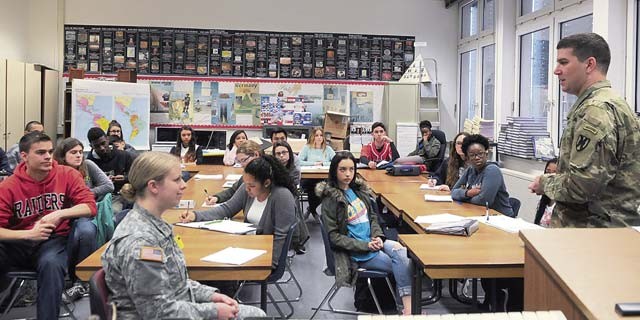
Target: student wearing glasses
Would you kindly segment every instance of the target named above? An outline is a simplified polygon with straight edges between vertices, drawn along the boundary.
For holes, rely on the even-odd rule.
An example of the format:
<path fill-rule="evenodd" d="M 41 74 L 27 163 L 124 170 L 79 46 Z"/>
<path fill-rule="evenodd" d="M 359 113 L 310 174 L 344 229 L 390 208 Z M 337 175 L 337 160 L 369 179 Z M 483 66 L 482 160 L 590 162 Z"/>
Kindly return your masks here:
<path fill-rule="evenodd" d="M 237 149 L 241 143 L 247 140 L 247 133 L 243 130 L 237 130 L 231 135 L 229 143 L 226 148 L 224 154 L 223 163 L 227 166 L 232 166 L 236 164 L 236 155 Z"/>
<path fill-rule="evenodd" d="M 479 134 L 475 134 L 463 139 L 462 150 L 469 162 L 470 166 L 457 181 L 452 190 L 451 195 L 454 200 L 472 203 L 484 206 L 487 202 L 489 207 L 507 216 L 513 217 L 514 213 L 509 201 L 509 195 L 507 191 L 501 171 L 497 164 L 487 161 L 488 156 L 489 142 L 487 138 Z"/>
<path fill-rule="evenodd" d="M 460 132 L 455 137 L 453 141 L 454 147 L 451 148 L 449 157 L 444 160 L 435 173 L 435 177 L 440 188 L 441 191 L 449 191 L 453 187 L 460 177 L 468 167 L 468 162 L 466 161 L 466 157 L 462 149 L 463 140 L 470 135 L 465 132 Z"/>
<path fill-rule="evenodd" d="M 247 140 L 241 143 L 236 152 L 236 163 L 240 164 L 244 168 L 249 163 L 253 160 L 261 156 L 263 153 L 260 148 L 260 146 L 255 141 Z M 228 200 L 233 196 L 243 183 L 243 179 L 241 178 L 230 188 L 228 188 L 212 196 L 207 197 L 206 202 L 210 205 L 226 202 Z"/>
<path fill-rule="evenodd" d="M 300 160 L 293 152 L 290 145 L 285 141 L 277 141 L 273 146 L 272 153 L 288 171 L 291 178 L 295 186 L 300 186 L 301 175 Z"/>
<path fill-rule="evenodd" d="M 122 141 L 123 143 L 123 147 L 121 147 L 115 146 L 120 150 L 126 151 L 132 154 L 133 157 L 137 156 L 137 153 L 135 148 L 129 144 L 125 142 L 123 135 L 123 132 L 121 124 L 116 120 L 112 120 L 109 124 L 107 134 L 110 136 L 115 136 L 119 137 Z"/>

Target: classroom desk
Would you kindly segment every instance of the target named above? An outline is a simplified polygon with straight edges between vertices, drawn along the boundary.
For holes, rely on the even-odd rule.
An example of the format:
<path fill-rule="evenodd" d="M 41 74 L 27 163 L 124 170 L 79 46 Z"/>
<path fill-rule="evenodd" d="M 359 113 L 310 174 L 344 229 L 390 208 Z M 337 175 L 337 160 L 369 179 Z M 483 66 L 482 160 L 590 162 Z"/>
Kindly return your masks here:
<path fill-rule="evenodd" d="M 175 235 L 180 235 L 185 246 L 183 250 L 190 279 L 201 281 L 224 280 L 242 280 L 261 281 L 261 308 L 266 311 L 266 282 L 264 282 L 271 273 L 273 235 L 234 235 L 205 230 L 175 226 L 174 231 Z M 267 250 L 267 253 L 240 266 L 222 264 L 200 261 L 201 258 L 213 253 L 231 246 L 237 246 L 240 241 L 243 248 Z M 88 281 L 93 274 L 102 267 L 101 256 L 106 249 L 108 242 L 76 266 L 76 274 L 82 281 Z"/>
<path fill-rule="evenodd" d="M 374 193 L 379 196 L 383 194 L 406 193 L 422 194 L 425 193 L 425 190 L 420 190 L 420 185 L 427 182 L 410 182 L 396 183 L 392 183 L 385 181 L 372 181 L 367 183 Z"/>
<path fill-rule="evenodd" d="M 525 242 L 525 265 L 524 269 L 525 287 L 524 310 L 543 310 L 560 309 L 568 319 L 624 319 L 613 310 L 616 303 L 627 302 L 640 302 L 640 277 L 638 273 L 640 266 L 640 232 L 629 228 L 613 228 L 609 229 L 570 229 L 526 230 L 520 231 L 520 238 Z M 627 319 L 640 319 L 640 317 L 623 317 Z"/>
<path fill-rule="evenodd" d="M 301 166 L 301 179 L 326 179 L 328 176 L 329 171 L 329 167 L 327 166 L 320 167 L 312 166 Z"/>
<path fill-rule="evenodd" d="M 422 278 L 425 273 L 433 279 L 480 278 L 523 278 L 524 252 L 523 246 L 516 233 L 512 234 L 480 223 L 479 230 L 470 237 L 451 236 L 432 234 L 425 234 L 423 227 L 414 222 L 415 218 L 422 215 L 449 213 L 461 216 L 480 216 L 485 214 L 485 208 L 468 203 L 452 202 L 428 202 L 423 200 L 423 194 L 428 193 L 442 194 L 447 192 L 431 191 L 424 191 L 420 193 L 410 192 L 408 189 L 406 193 L 382 194 L 382 201 L 392 212 L 398 216 L 418 234 L 413 235 L 405 234 L 399 235 L 399 240 L 407 249 L 409 255 L 414 263 L 413 289 L 422 287 Z M 417 315 L 420 311 L 421 291 L 412 291 L 412 312 Z M 489 214 L 495 215 L 500 214 L 492 209 Z"/>

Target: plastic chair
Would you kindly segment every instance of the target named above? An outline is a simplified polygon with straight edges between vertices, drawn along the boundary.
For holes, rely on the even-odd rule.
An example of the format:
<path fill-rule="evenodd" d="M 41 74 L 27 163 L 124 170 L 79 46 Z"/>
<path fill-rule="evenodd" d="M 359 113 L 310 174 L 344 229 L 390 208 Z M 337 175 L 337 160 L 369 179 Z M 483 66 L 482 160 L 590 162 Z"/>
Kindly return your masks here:
<path fill-rule="evenodd" d="M 368 287 L 376 305 L 379 314 L 383 314 L 383 312 L 370 280 L 372 278 L 384 278 L 386 281 L 389 289 L 394 297 L 394 301 L 398 301 L 393 287 L 386 272 L 373 270 L 369 270 L 361 268 L 357 270 L 357 276 L 360 278 L 366 278 Z M 335 282 L 326 294 L 320 304 L 317 308 L 313 308 L 314 312 L 309 319 L 313 319 L 319 310 L 330 311 L 335 313 L 352 314 L 358 315 L 367 313 L 347 310 L 342 310 L 334 308 L 330 303 L 340 289 L 336 282 Z M 335 277 L 335 261 L 334 254 L 330 240 L 324 224 L 320 220 L 320 227 L 325 250 L 325 254 L 327 267 L 323 272 L 328 276 Z M 320 309 L 326 302 L 330 309 Z"/>
<path fill-rule="evenodd" d="M 281 318 L 288 318 L 292 316 L 294 312 L 293 305 L 290 303 L 294 300 L 289 299 L 280 285 L 281 284 L 280 280 L 288 267 L 287 261 L 289 248 L 290 248 L 296 226 L 298 222 L 295 222 L 290 226 L 279 258 L 277 267 L 272 272 L 266 280 L 267 284 L 273 284 L 282 296 L 284 300 L 275 300 L 271 293 L 267 288 L 267 295 L 270 302 L 276 309 Z M 286 303 L 290 309 L 290 313 L 284 314 L 278 304 L 282 302 Z M 247 282 L 243 281 L 235 293 L 234 300 Z M 254 304 L 257 302 L 242 302 L 246 304 Z"/>
<path fill-rule="evenodd" d="M 521 202 L 520 200 L 516 198 L 511 197 L 508 199 L 514 213 L 513 219 L 517 217 L 521 206 Z"/>
<path fill-rule="evenodd" d="M 108 301 L 109 292 L 105 280 L 105 274 L 104 269 L 101 268 L 94 273 L 89 282 L 90 290 L 90 310 L 92 315 L 98 315 L 101 320 L 105 320 L 112 319 L 113 315 L 115 315 L 115 306 Z"/>
<path fill-rule="evenodd" d="M 15 270 L 6 273 L 6 277 L 10 279 L 10 284 L 6 290 L 6 292 L 0 299 L 0 303 L 4 302 L 4 300 L 10 296 L 10 301 L 6 308 L 4 312 L 0 317 L 0 319 L 5 319 L 7 315 L 12 308 L 17 298 L 20 294 L 23 287 L 26 281 L 37 281 L 38 275 L 37 271 L 23 270 Z M 72 303 L 73 308 L 69 308 L 68 304 L 62 303 L 61 306 L 65 310 L 66 314 L 61 314 L 60 317 L 69 317 L 75 320 L 77 320 L 73 314 L 73 310 L 76 306 Z M 18 287 L 12 295 L 11 293 L 12 289 L 16 283 L 18 283 Z M 61 293 L 66 296 L 65 289 Z M 68 296 L 67 295 L 67 300 L 71 301 Z"/>

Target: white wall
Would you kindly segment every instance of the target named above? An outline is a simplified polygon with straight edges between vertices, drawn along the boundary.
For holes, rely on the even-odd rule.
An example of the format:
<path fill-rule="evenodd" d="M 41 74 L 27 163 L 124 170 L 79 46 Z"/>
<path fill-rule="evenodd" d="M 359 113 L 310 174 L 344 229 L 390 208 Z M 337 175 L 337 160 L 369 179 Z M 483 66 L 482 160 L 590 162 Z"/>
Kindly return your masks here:
<path fill-rule="evenodd" d="M 28 2 L 19 0 L 0 0 L 0 58 L 4 58 L 22 61 L 26 61 L 27 51 L 27 31 L 28 21 L 27 16 L 28 6 Z"/>
<path fill-rule="evenodd" d="M 457 7 L 445 9 L 443 0 L 408 0 L 396 1 L 374 0 L 327 0 L 319 2 L 288 0 L 265 1 L 209 0 L 183 0 L 178 2 L 166 0 L 139 0 L 135 1 L 113 0 L 108 2 L 93 0 L 66 0 L 64 23 L 69 24 L 176 27 L 213 28 L 239 30 L 356 33 L 369 34 L 412 35 L 416 37 L 416 41 L 427 41 L 427 47 L 419 50 L 426 57 L 433 57 L 438 60 L 439 78 L 442 85 L 442 103 L 444 107 L 453 110 L 455 99 L 457 66 L 456 61 Z M 443 111 L 441 123 L 448 136 L 452 136 L 455 131 L 455 120 L 452 112 Z"/>

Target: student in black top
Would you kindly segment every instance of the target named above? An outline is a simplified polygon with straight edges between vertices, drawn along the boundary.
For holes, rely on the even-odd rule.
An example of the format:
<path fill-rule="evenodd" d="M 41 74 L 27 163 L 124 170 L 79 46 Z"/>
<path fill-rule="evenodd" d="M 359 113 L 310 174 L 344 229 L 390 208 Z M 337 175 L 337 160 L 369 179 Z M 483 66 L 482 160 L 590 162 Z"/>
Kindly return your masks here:
<path fill-rule="evenodd" d="M 176 144 L 170 151 L 171 154 L 178 156 L 183 164 L 189 163 L 202 164 L 204 160 L 203 155 L 202 146 L 197 145 L 195 139 L 195 134 L 193 128 L 189 126 L 184 126 L 180 129 Z"/>
<path fill-rule="evenodd" d="M 114 196 L 112 202 L 113 211 L 117 213 L 122 210 L 127 203 L 123 198 L 118 195 L 121 188 L 124 184 L 128 182 L 127 175 L 134 160 L 132 155 L 125 151 L 114 149 L 110 144 L 109 138 L 101 128 L 97 127 L 93 127 L 88 132 L 87 137 L 92 149 L 87 159 L 93 161 L 113 181 L 114 187 Z"/>
<path fill-rule="evenodd" d="M 546 195 L 542 195 L 539 201 L 535 216 L 534 223 L 546 227 L 550 227 L 550 220 L 555 206 L 555 202 Z M 545 166 L 544 174 L 555 174 L 556 172 L 558 159 L 556 158 L 548 160 Z"/>

